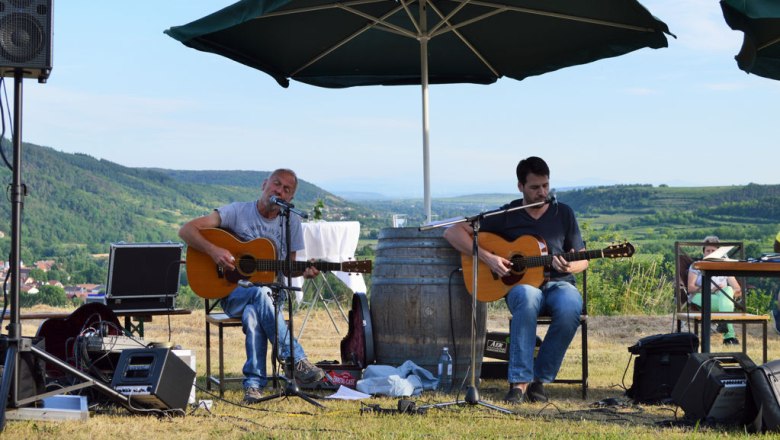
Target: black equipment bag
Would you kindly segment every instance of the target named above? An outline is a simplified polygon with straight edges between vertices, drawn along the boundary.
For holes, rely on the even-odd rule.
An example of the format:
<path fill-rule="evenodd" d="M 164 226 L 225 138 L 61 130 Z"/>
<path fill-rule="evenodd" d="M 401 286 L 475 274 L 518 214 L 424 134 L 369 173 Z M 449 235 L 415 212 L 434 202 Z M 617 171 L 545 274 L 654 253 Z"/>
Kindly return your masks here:
<path fill-rule="evenodd" d="M 774 360 L 755 368 L 748 372 L 748 398 L 747 407 L 751 409 L 754 415 L 752 428 L 757 431 L 769 431 L 780 432 L 780 360 Z"/>
<path fill-rule="evenodd" d="M 692 333 L 673 333 L 649 336 L 641 339 L 634 345 L 628 348 L 629 352 L 637 356 L 635 360 L 632 386 L 626 390 L 626 395 L 637 403 L 655 404 L 670 401 L 672 392 L 687 360 L 689 354 L 698 351 L 699 341 L 697 336 Z"/>

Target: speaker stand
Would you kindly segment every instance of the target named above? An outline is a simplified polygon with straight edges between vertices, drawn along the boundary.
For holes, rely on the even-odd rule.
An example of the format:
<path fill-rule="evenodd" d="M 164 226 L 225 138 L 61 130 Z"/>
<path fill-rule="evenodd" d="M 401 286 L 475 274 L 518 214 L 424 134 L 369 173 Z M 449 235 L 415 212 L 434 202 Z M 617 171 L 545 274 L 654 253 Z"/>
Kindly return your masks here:
<path fill-rule="evenodd" d="M 11 284 L 8 335 L 3 337 L 7 343 L 7 348 L 0 388 L 0 432 L 4 431 L 6 420 L 6 412 L 9 400 L 15 408 L 44 398 L 87 387 L 93 386 L 120 404 L 133 411 L 128 397 L 118 393 L 106 385 L 46 352 L 34 346 L 30 338 L 21 337 L 21 329 L 19 305 L 19 293 L 21 237 L 21 218 L 23 202 L 27 189 L 22 183 L 21 175 L 22 131 L 22 83 L 24 71 L 17 69 L 14 73 L 14 110 L 13 133 L 13 175 L 10 196 L 12 205 L 10 270 Z M 35 356 L 44 360 L 50 364 L 83 380 L 84 382 L 73 386 L 23 399 L 18 399 L 19 383 L 19 365 L 21 352 L 31 352 Z"/>

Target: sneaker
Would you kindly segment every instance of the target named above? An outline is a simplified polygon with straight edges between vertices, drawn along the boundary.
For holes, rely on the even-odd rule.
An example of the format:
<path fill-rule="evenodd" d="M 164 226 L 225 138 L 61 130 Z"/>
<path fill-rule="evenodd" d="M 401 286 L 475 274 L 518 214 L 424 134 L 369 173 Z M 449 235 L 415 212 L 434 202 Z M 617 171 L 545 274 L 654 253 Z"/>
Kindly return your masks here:
<path fill-rule="evenodd" d="M 310 384 L 322 380 L 325 376 L 325 371 L 310 362 L 306 359 L 302 359 L 295 363 L 295 369 L 294 373 L 296 381 L 303 384 Z M 292 376 L 292 372 L 289 369 L 289 364 L 285 364 L 285 373 L 288 378 Z"/>
<path fill-rule="evenodd" d="M 771 315 L 773 323 L 773 326 L 772 326 L 776 333 L 780 334 L 780 311 L 776 309 L 772 309 L 774 310 L 771 310 Z"/>
<path fill-rule="evenodd" d="M 503 400 L 504 402 L 512 404 L 519 404 L 525 402 L 525 395 L 521 389 L 509 386 L 511 387 L 508 392 L 505 396 Z"/>
<path fill-rule="evenodd" d="M 529 384 L 525 394 L 527 401 L 533 403 L 540 402 L 544 403 L 548 402 L 548 398 L 546 394 L 542 383 L 535 381 Z"/>
<path fill-rule="evenodd" d="M 728 327 L 726 323 L 720 322 L 722 323 L 718 323 L 716 327 L 716 331 L 719 333 L 724 334 L 728 332 Z"/>
<path fill-rule="evenodd" d="M 727 338 L 723 340 L 723 344 L 726 345 L 739 345 L 739 342 L 737 338 L 735 337 L 731 337 L 733 338 Z"/>
<path fill-rule="evenodd" d="M 262 397 L 262 389 L 257 387 L 249 387 L 245 389 L 244 399 L 243 399 L 245 403 L 252 404 L 259 402 Z"/>

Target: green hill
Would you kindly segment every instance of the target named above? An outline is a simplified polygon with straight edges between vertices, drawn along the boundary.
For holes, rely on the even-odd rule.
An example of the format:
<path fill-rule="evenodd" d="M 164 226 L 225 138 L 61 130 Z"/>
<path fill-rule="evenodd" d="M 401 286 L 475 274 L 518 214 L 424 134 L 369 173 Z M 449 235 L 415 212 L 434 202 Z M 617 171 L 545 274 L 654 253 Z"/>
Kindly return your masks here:
<path fill-rule="evenodd" d="M 253 200 L 259 193 L 260 184 L 270 171 L 190 171 L 128 167 L 82 154 L 70 154 L 31 144 L 24 144 L 22 179 L 27 191 L 23 208 L 22 260 L 27 262 L 52 257 L 66 265 L 67 274 L 99 283 L 105 277 L 90 263 L 91 255 L 106 253 L 111 242 L 147 242 L 178 241 L 177 230 L 188 219 L 210 212 L 213 208 L 235 200 Z M 588 243 L 596 246 L 612 240 L 629 240 L 638 244 L 640 253 L 669 256 L 673 241 L 698 239 L 713 233 L 729 240 L 745 240 L 748 244 L 748 255 L 771 250 L 771 240 L 780 228 L 780 185 L 749 185 L 742 186 L 690 188 L 655 187 L 648 185 L 620 185 L 559 191 L 557 200 L 572 206 L 578 214 Z M 301 179 L 295 204 L 309 213 L 318 199 L 323 199 L 325 220 L 360 220 L 362 238 L 375 239 L 380 229 L 391 226 L 392 214 L 407 214 L 409 226 L 423 224 L 423 200 L 367 200 L 351 203 Z M 475 194 L 433 200 L 433 212 L 437 219 L 468 216 L 496 208 L 519 194 Z M 6 257 L 10 251 L 10 194 L 0 206 L 0 231 L 5 234 L 0 240 L 0 253 Z M 11 171 L 4 166 L 0 171 L 0 179 L 11 184 Z M 3 149 L 9 162 L 12 149 L 6 140 Z"/>
<path fill-rule="evenodd" d="M 92 253 L 105 253 L 112 242 L 145 242 L 178 241 L 177 231 L 181 224 L 191 218 L 208 213 L 214 208 L 235 200 L 252 200 L 258 196 L 262 180 L 269 175 L 270 171 L 181 171 L 157 169 L 130 168 L 82 154 L 69 154 L 31 144 L 23 144 L 22 180 L 28 194 L 24 199 L 22 229 L 22 257 L 24 261 L 66 254 L 81 247 Z M 301 179 L 295 203 L 303 210 L 310 210 L 318 198 L 324 198 L 332 213 L 355 210 L 354 206 Z M 10 246 L 11 201 L 0 205 L 0 230 L 6 234 L 0 241 L 1 255 L 8 255 Z M 12 178 L 10 170 L 4 166 L 0 171 L 0 179 L 10 185 Z M 11 148 L 6 142 L 4 149 L 10 163 Z"/>

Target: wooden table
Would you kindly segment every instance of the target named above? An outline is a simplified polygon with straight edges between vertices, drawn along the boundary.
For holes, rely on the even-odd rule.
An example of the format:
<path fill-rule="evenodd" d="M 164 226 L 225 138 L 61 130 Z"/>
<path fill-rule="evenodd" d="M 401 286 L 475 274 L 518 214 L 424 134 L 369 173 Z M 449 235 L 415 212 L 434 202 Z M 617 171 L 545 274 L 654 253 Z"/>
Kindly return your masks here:
<path fill-rule="evenodd" d="M 694 268 L 700 270 L 702 275 L 702 312 L 701 353 L 710 353 L 711 313 L 711 277 L 716 276 L 763 277 L 780 277 L 780 263 L 766 262 L 724 261 L 701 261 L 694 263 Z"/>
<path fill-rule="evenodd" d="M 175 315 L 188 315 L 193 312 L 188 309 L 158 309 L 154 310 L 143 310 L 113 311 L 119 317 L 124 317 L 124 324 L 125 332 L 130 336 L 136 335 L 142 338 L 144 337 L 144 323 L 152 321 L 154 316 Z M 33 312 L 31 313 L 20 313 L 20 320 L 49 319 L 65 318 L 70 316 L 71 312 Z M 5 313 L 5 319 L 8 319 L 10 313 Z"/>

